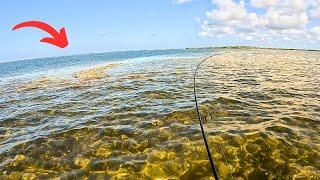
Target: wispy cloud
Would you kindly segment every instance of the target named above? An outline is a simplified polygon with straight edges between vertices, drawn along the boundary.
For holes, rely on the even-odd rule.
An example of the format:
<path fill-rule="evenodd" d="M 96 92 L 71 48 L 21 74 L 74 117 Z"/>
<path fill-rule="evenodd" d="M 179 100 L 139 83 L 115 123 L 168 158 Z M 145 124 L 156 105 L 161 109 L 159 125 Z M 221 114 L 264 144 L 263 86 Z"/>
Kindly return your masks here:
<path fill-rule="evenodd" d="M 177 4 L 181 4 L 186 3 L 191 1 L 193 0 L 173 0 L 173 3 Z"/>

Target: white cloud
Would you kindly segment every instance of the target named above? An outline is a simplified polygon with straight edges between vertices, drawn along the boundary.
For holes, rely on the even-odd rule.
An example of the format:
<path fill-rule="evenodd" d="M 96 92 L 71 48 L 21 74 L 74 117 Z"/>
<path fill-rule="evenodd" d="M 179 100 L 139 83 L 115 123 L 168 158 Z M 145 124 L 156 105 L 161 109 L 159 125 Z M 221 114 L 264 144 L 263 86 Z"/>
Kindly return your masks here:
<path fill-rule="evenodd" d="M 207 19 L 203 24 L 202 28 L 204 32 L 200 34 L 201 36 L 222 37 L 225 35 L 235 34 L 240 31 L 240 32 L 253 33 L 253 29 L 264 24 L 266 21 L 258 17 L 256 13 L 250 13 L 246 10 L 244 1 L 240 1 L 239 3 L 235 2 L 232 0 L 214 0 L 213 2 L 218 8 L 213 10 L 206 13 Z"/>
<path fill-rule="evenodd" d="M 320 18 L 320 0 L 251 0 L 246 1 L 242 0 L 238 1 L 234 0 L 212 0 L 215 8 L 210 11 L 206 12 L 206 20 L 202 21 L 202 32 L 198 35 L 205 37 L 217 37 L 219 38 L 224 37 L 241 38 L 245 40 L 261 40 L 266 41 L 274 39 L 280 39 L 293 41 L 298 40 L 312 39 L 312 37 L 320 37 L 318 27 L 311 28 L 308 29 L 310 22 L 317 18 Z M 254 11 L 257 9 L 261 9 L 258 11 Z"/>
<path fill-rule="evenodd" d="M 310 33 L 314 38 L 320 41 L 320 26 L 316 26 L 316 27 L 311 28 Z"/>
<path fill-rule="evenodd" d="M 282 0 L 251 0 L 251 3 L 253 7 L 260 8 L 272 7 L 277 6 L 280 2 Z"/>
<path fill-rule="evenodd" d="M 173 3 L 177 4 L 181 4 L 186 3 L 192 1 L 190 0 L 173 0 Z"/>
<path fill-rule="evenodd" d="M 242 0 L 238 3 L 237 3 L 232 0 L 214 0 L 214 5 L 215 3 L 217 7 L 218 8 L 206 13 L 208 19 L 217 24 L 226 24 L 232 26 L 254 26 L 258 25 L 263 24 L 263 23 L 262 19 L 259 19 L 256 13 L 248 13 L 245 7 L 245 4 L 243 0 Z"/>
<path fill-rule="evenodd" d="M 318 8 L 310 9 L 309 14 L 310 14 L 310 18 L 315 19 L 320 19 L 320 5 Z"/>
<path fill-rule="evenodd" d="M 307 8 L 308 4 L 308 0 L 251 0 L 251 4 L 253 7 L 266 9 L 271 8 L 277 9 L 279 11 L 283 13 L 295 13 L 304 12 Z"/>
<path fill-rule="evenodd" d="M 253 37 L 251 36 L 247 36 L 246 35 L 245 40 L 249 41 L 253 40 Z"/>
<path fill-rule="evenodd" d="M 305 0 L 251 0 L 251 2 L 252 6 L 265 9 L 267 11 L 265 15 L 267 22 L 266 26 L 269 28 L 274 29 L 280 30 L 285 29 L 295 29 L 304 28 L 305 26 L 308 22 L 308 16 L 306 11 L 308 4 L 309 3 Z"/>
<path fill-rule="evenodd" d="M 320 19 L 320 0 L 311 0 L 309 4 L 310 8 L 309 10 L 309 14 L 311 19 Z"/>
<path fill-rule="evenodd" d="M 308 22 L 308 17 L 306 13 L 301 13 L 287 14 L 281 13 L 278 11 L 271 8 L 266 14 L 267 22 L 266 26 L 269 28 L 274 29 L 280 30 L 291 29 L 297 29 L 304 28 Z"/>
<path fill-rule="evenodd" d="M 210 12 L 207 12 L 207 14 L 208 18 L 219 21 L 238 20 L 242 20 L 246 17 L 247 13 L 245 8 L 244 7 L 244 2 L 242 1 L 241 0 L 239 4 L 235 2 L 234 2 L 231 0 L 215 0 L 214 2 L 218 7 L 218 9 L 215 9 Z"/>
<path fill-rule="evenodd" d="M 293 40 L 292 39 L 286 36 L 285 35 L 284 40 L 289 41 Z"/>

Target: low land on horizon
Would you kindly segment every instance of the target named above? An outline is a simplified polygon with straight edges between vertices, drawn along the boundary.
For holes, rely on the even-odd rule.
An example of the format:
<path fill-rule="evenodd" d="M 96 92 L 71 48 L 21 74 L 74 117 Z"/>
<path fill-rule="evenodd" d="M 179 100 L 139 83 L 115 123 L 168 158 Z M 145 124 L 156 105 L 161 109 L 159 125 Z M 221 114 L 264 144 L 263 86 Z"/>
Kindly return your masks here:
<path fill-rule="evenodd" d="M 172 50 L 187 49 L 185 50 L 213 49 L 221 50 L 221 49 L 240 50 L 248 50 L 261 49 L 280 50 L 289 50 L 308 51 L 320 51 L 320 49 L 309 49 L 281 48 L 267 47 L 247 46 L 209 46 L 207 47 L 202 47 L 188 48 L 168 49 L 156 49 L 152 50 L 148 49 L 144 50 L 143 49 L 137 50 L 125 50 L 100 52 L 94 52 L 86 53 L 74 54 L 58 56 L 50 56 L 38 57 L 22 59 L 15 60 L 9 61 L 0 62 L 0 64 L 4 63 L 8 63 L 22 61 L 26 61 L 35 59 L 52 58 L 63 57 L 67 57 L 81 55 L 89 55 L 89 54 L 93 55 L 97 55 L 107 53 L 126 52 L 130 52 L 130 51 L 134 52 L 141 51 L 153 51 L 157 50 L 158 51 Z"/>
<path fill-rule="evenodd" d="M 230 49 L 237 50 L 235 49 L 243 50 L 258 49 L 262 49 L 279 50 L 292 50 L 309 51 L 320 51 L 320 49 L 307 49 L 291 48 L 282 48 L 266 47 L 250 46 L 216 46 L 210 47 L 210 46 L 208 47 L 192 48 L 185 48 L 188 49 L 207 49 L 205 48 L 212 49 Z"/>

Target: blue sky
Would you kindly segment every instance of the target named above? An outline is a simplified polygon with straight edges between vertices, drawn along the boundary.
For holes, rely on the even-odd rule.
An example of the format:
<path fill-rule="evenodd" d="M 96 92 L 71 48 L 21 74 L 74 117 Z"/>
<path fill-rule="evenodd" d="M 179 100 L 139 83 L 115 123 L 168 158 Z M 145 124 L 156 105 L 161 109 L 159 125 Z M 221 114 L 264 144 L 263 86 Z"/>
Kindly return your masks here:
<path fill-rule="evenodd" d="M 171 0 L 104 0 L 94 0 L 90 1 L 78 0 L 60 0 L 50 1 L 30 0 L 26 1 L 10 0 L 6 0 L 1 2 L 0 11 L 0 33 L 1 39 L 0 58 L 0 62 L 10 61 L 29 58 L 98 52 L 125 50 L 150 49 L 159 49 L 233 45 L 251 45 L 275 47 L 319 48 L 319 43 L 308 44 L 307 42 L 299 40 L 290 41 L 280 40 L 276 38 L 266 41 L 261 42 L 257 37 L 251 34 L 248 35 L 234 36 L 240 32 L 228 30 L 228 24 L 221 27 L 231 34 L 219 34 L 218 29 L 212 30 L 212 21 L 217 22 L 221 19 L 215 19 L 221 16 L 216 16 L 221 5 L 210 0 L 189 0 L 189 2 L 178 3 Z M 20 29 L 16 31 L 12 31 L 12 27 L 22 21 L 37 20 L 45 22 L 57 29 L 65 27 L 67 31 L 69 41 L 69 45 L 66 49 L 61 49 L 45 43 L 39 43 L 40 39 L 47 36 L 47 33 L 37 29 L 31 28 Z M 265 13 L 266 9 L 246 5 L 246 10 L 260 15 Z M 318 20 L 306 24 L 311 28 L 319 24 Z M 214 10 L 218 10 L 213 13 L 213 17 L 207 14 Z M 234 1 L 235 5 L 239 5 L 240 1 Z M 222 19 L 225 23 L 231 19 Z M 250 4 L 249 0 L 244 3 Z M 240 29 L 236 27 L 232 29 Z"/>

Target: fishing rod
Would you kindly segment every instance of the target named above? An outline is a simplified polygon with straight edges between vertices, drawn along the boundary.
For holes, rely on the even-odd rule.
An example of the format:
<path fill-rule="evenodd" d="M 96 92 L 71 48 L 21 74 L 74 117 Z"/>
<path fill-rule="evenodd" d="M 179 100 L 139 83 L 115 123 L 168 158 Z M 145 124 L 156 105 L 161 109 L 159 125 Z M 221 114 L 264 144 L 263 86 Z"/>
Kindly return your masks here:
<path fill-rule="evenodd" d="M 202 135 L 206 149 L 209 161 L 210 161 L 211 169 L 214 176 L 215 180 L 219 180 L 218 174 L 215 166 L 214 161 L 212 158 L 209 146 L 207 140 L 204 130 L 200 114 L 199 110 L 198 101 L 197 103 L 196 86 L 196 78 L 197 72 L 202 63 L 216 55 L 212 55 L 204 59 L 198 64 L 194 73 L 194 97 L 196 108 L 197 115 L 201 129 Z"/>

